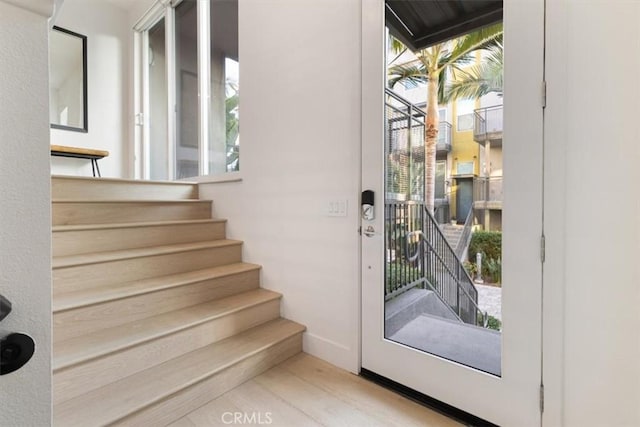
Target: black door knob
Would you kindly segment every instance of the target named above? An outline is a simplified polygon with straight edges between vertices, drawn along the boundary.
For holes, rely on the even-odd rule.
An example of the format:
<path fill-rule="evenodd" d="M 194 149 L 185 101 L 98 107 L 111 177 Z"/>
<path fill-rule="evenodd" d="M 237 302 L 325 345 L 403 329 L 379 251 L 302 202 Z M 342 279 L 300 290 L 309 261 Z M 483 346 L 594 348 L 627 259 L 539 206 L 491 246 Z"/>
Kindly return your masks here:
<path fill-rule="evenodd" d="M 18 333 L 13 333 L 1 339 L 0 340 L 0 375 L 8 374 L 17 370 L 23 366 L 30 360 L 34 353 L 35 348 L 35 344 L 32 338 L 27 335 Z"/>

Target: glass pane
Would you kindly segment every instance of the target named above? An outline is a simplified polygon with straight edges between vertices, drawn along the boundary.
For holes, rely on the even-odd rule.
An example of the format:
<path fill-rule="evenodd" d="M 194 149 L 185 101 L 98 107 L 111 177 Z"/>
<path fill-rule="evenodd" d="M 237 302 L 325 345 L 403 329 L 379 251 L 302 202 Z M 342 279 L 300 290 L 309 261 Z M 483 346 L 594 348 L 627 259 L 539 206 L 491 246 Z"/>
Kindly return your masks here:
<path fill-rule="evenodd" d="M 446 165 L 446 161 L 438 161 L 436 164 L 435 187 L 435 199 L 443 199 L 445 196 L 445 183 Z"/>
<path fill-rule="evenodd" d="M 386 91 L 385 120 L 386 129 L 385 154 L 386 163 L 385 238 L 385 338 L 410 347 L 498 376 L 502 373 L 501 346 L 502 171 L 502 87 L 492 84 L 490 93 L 478 91 L 472 99 L 453 100 L 449 105 L 439 105 L 438 117 L 427 117 L 424 106 L 430 97 L 427 86 L 420 86 L 421 99 L 413 92 L 409 98 L 403 84 L 396 84 Z M 502 45 L 497 40 L 494 49 L 488 55 L 474 55 L 476 63 L 469 64 L 461 57 L 461 66 L 471 66 L 466 74 L 457 73 L 458 78 L 474 77 L 483 81 L 491 77 L 501 84 Z M 442 132 L 443 113 L 450 108 L 455 111 L 457 130 L 473 130 L 473 132 L 451 132 L 451 149 L 437 151 L 435 146 L 442 135 L 424 132 L 426 122 Z M 433 58 L 445 51 L 454 52 L 453 45 L 463 38 L 430 48 L 421 58 Z M 396 61 L 389 66 L 415 63 L 416 58 L 405 55 L 388 55 Z M 478 66 L 490 57 L 492 76 L 473 76 L 474 72 L 488 68 Z M 445 90 L 456 83 L 455 74 L 445 72 Z"/>
<path fill-rule="evenodd" d="M 239 71 L 238 38 L 238 0 L 213 0 L 210 5 L 211 45 L 211 102 L 210 107 L 209 172 L 213 174 L 239 170 Z"/>
<path fill-rule="evenodd" d="M 168 174 L 168 167 L 167 144 L 168 139 L 167 130 L 167 107 L 168 103 L 167 96 L 167 87 L 165 43 L 165 22 L 164 17 L 149 30 L 149 119 L 149 140 L 150 178 L 161 180 L 169 179 Z"/>
<path fill-rule="evenodd" d="M 80 131 L 86 132 L 88 128 L 86 123 L 87 113 L 86 109 L 87 103 L 85 88 L 87 78 L 85 69 L 86 57 L 86 37 L 55 26 L 50 33 L 50 67 L 49 71 L 50 83 L 49 89 L 50 115 L 50 122 L 53 127 L 61 129 Z"/>
<path fill-rule="evenodd" d="M 187 0 L 179 4 L 175 10 L 176 72 L 177 132 L 177 139 L 175 148 L 176 158 L 175 170 L 177 179 L 199 176 L 199 153 L 198 78 L 197 41 L 197 9 L 196 2 Z"/>

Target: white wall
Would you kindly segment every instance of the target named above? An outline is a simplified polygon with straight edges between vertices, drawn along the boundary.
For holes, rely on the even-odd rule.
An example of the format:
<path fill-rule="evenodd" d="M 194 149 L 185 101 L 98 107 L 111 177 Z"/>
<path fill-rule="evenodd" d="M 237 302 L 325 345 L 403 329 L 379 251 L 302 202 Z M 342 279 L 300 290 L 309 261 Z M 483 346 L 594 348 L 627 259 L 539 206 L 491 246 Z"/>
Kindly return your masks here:
<path fill-rule="evenodd" d="M 129 122 L 128 118 L 130 99 L 128 85 L 128 77 L 130 68 L 129 53 L 129 46 L 132 42 L 132 33 L 127 12 L 103 0 L 66 0 L 57 18 L 56 25 L 87 36 L 88 72 L 88 133 L 75 132 L 55 129 L 51 129 L 51 144 L 66 145 L 107 150 L 110 156 L 98 161 L 103 177 L 127 177 L 129 160 Z M 91 176 L 91 166 L 89 160 L 61 158 L 54 157 L 51 161 L 53 174 L 65 174 Z"/>
<path fill-rule="evenodd" d="M 640 238 L 640 206 L 637 189 L 640 130 L 634 125 L 640 104 L 639 3 L 624 1 L 564 1 L 548 4 L 547 78 L 549 86 L 546 132 L 546 168 L 545 225 L 548 247 L 545 269 L 545 344 L 546 424 L 552 426 L 640 426 L 640 273 L 637 261 Z M 359 155 L 358 144 L 358 11 L 355 2 L 328 1 L 300 3 L 292 1 L 241 2 L 242 158 L 242 183 L 202 185 L 202 196 L 215 199 L 216 215 L 229 218 L 229 236 L 244 239 L 246 260 L 263 264 L 264 286 L 284 293 L 284 315 L 307 325 L 306 350 L 353 371 L 357 366 L 358 255 L 357 212 Z M 341 197 L 349 200 L 348 218 L 325 218 L 321 209 L 328 200 Z M 593 50 L 599 52 L 599 62 L 615 71 L 603 72 L 593 65 Z M 285 54 L 275 54 L 290 34 L 297 34 Z"/>
<path fill-rule="evenodd" d="M 66 80 L 61 85 L 58 90 L 52 90 L 50 95 L 56 102 L 51 102 L 50 115 L 55 117 L 57 124 L 68 125 L 77 125 L 83 123 L 83 114 L 82 110 L 83 100 L 83 96 L 82 83 L 77 84 L 83 80 L 82 71 L 82 65 L 80 62 L 68 76 Z M 54 116 L 58 113 L 59 103 L 67 107 L 67 120 L 63 121 L 58 117 Z"/>
<path fill-rule="evenodd" d="M 53 12 L 51 0 L 32 0 L 28 2 L 14 2 L 32 11 L 27 11 L 0 1 L 0 142 L 0 269 L 0 293 L 13 302 L 13 312 L 0 323 L 0 338 L 11 332 L 26 333 L 35 339 L 36 351 L 33 357 L 23 368 L 0 378 L 0 425 L 4 427 L 48 426 L 51 419 L 51 258 L 51 236 L 48 101 L 48 16 Z"/>
<path fill-rule="evenodd" d="M 296 0 L 248 0 L 240 2 L 241 158 L 241 183 L 201 185 L 201 196 L 214 199 L 215 216 L 229 218 L 229 236 L 245 240 L 244 260 L 261 264 L 263 286 L 283 293 L 283 315 L 307 326 L 304 350 L 354 372 L 359 368 L 358 351 L 359 286 L 358 282 L 359 258 L 358 212 L 360 165 L 360 2 L 353 0 L 300 1 Z M 348 217 L 329 217 L 325 215 L 326 204 L 333 199 L 348 200 Z"/>
<path fill-rule="evenodd" d="M 637 124 L 640 107 L 640 2 L 624 0 L 562 0 L 547 2 L 547 70 L 548 92 L 546 115 L 546 147 L 545 224 L 547 239 L 547 262 L 545 266 L 545 376 L 547 402 L 545 416 L 548 426 L 640 426 L 640 207 L 640 167 L 640 129 Z"/>

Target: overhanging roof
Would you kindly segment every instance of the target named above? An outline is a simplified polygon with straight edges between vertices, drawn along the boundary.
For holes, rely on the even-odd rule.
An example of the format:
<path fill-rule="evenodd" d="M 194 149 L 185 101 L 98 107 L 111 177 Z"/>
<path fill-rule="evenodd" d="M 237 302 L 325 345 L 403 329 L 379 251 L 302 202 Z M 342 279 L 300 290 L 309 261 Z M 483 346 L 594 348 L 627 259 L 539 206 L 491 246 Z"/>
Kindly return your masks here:
<path fill-rule="evenodd" d="M 386 0 L 386 23 L 391 33 L 413 51 L 419 50 L 464 34 L 479 28 L 502 21 L 503 12 L 503 0 Z"/>

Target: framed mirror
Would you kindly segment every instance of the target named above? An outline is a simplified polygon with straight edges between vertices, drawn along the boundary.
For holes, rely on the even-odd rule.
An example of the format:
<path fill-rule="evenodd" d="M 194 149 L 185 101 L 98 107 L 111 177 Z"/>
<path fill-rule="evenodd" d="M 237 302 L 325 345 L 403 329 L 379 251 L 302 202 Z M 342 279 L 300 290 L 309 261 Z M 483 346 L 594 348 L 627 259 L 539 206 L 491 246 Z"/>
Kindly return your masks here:
<path fill-rule="evenodd" d="M 50 116 L 51 128 L 61 129 L 86 133 L 88 129 L 87 86 L 87 37 L 54 25 L 50 33 Z"/>

